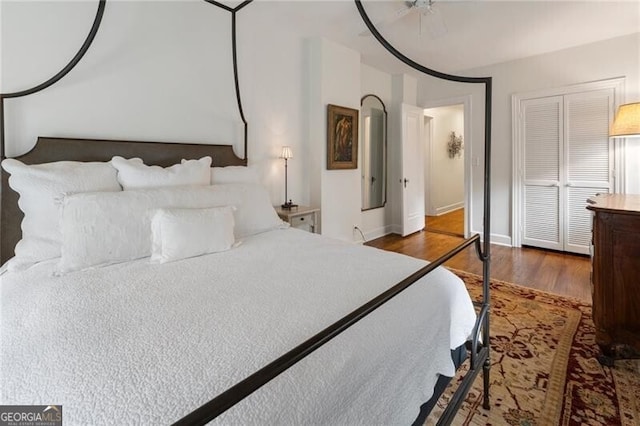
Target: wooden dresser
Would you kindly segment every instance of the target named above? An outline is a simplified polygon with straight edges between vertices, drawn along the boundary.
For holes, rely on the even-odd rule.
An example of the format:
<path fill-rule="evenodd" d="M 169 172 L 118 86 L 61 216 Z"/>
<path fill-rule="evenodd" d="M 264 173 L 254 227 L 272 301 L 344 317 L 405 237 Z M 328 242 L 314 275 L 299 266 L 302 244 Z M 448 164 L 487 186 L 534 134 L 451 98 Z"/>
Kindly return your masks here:
<path fill-rule="evenodd" d="M 614 358 L 623 358 L 640 354 L 640 195 L 602 194 L 589 199 L 587 209 L 594 211 L 593 220 L 592 293 L 593 299 L 593 318 L 596 329 L 596 340 L 602 351 L 601 363 L 611 363 Z"/>

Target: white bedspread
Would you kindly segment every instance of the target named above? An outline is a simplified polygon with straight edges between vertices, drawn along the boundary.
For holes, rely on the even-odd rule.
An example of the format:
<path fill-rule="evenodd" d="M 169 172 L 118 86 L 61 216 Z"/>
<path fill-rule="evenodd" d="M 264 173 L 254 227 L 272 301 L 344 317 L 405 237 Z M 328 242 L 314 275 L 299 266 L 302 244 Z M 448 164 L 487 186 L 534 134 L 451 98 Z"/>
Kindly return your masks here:
<path fill-rule="evenodd" d="M 64 425 L 132 424 L 163 425 L 177 420 L 423 266 L 426 262 L 376 249 L 339 242 L 294 229 L 271 231 L 245 239 L 240 246 L 229 251 L 162 265 L 149 265 L 148 259 L 56 277 L 52 276 L 53 262 L 40 264 L 20 274 L 6 273 L 0 277 L 0 404 L 63 404 Z M 463 282 L 441 267 L 409 289 L 215 420 L 221 424 L 410 424 L 417 416 L 420 404 L 429 399 L 438 374 L 454 375 L 450 351 L 465 341 L 475 322 L 475 313 Z"/>

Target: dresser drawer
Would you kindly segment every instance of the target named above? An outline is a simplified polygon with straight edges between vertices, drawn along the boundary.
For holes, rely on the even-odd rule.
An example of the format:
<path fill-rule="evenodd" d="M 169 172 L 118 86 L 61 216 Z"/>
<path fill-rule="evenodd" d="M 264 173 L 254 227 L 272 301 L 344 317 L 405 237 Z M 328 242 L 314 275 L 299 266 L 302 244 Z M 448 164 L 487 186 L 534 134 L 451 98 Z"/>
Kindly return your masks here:
<path fill-rule="evenodd" d="M 276 207 L 276 212 L 281 219 L 289 223 L 292 227 L 316 233 L 319 233 L 319 216 L 318 216 L 320 209 L 301 205 L 288 208 Z"/>
<path fill-rule="evenodd" d="M 313 213 L 310 213 L 306 214 L 292 217 L 290 221 L 291 226 L 296 228 L 306 226 L 311 226 L 311 227 L 315 226 L 314 219 L 315 214 Z"/>

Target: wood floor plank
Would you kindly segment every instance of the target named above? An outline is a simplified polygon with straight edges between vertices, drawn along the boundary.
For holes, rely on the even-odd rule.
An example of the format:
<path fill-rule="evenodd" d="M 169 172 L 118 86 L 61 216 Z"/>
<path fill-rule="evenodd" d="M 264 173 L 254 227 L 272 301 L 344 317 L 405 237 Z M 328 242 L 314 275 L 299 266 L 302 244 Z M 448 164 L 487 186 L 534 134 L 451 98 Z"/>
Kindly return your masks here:
<path fill-rule="evenodd" d="M 464 209 L 462 208 L 437 216 L 425 216 L 425 226 L 427 231 L 434 232 L 442 232 L 457 236 L 464 236 Z"/>
<path fill-rule="evenodd" d="M 591 265 L 589 257 L 527 247 L 519 248 L 491 245 L 491 277 L 529 287 L 557 294 L 576 298 L 591 303 L 591 286 L 590 281 Z M 404 238 L 394 234 L 385 236 L 366 243 L 367 245 L 427 260 L 434 260 L 461 242 L 463 238 L 433 232 L 423 231 Z M 482 274 L 482 263 L 478 260 L 474 247 L 469 247 L 446 263 L 448 267 L 478 274 Z"/>

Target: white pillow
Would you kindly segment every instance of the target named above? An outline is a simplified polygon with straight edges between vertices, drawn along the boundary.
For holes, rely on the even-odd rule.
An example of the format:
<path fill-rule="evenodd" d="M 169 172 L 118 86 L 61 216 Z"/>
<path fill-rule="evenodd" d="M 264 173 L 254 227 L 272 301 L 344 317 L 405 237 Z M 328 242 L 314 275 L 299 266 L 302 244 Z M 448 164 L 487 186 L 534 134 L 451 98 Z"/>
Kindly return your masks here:
<path fill-rule="evenodd" d="M 209 169 L 212 161 L 211 157 L 207 156 L 197 160 L 182 160 L 182 163 L 165 168 L 158 166 L 148 166 L 143 164 L 140 159 L 125 159 L 118 156 L 114 156 L 111 161 L 112 165 L 118 170 L 117 179 L 125 190 L 187 185 L 210 185 L 210 173 Z"/>
<path fill-rule="evenodd" d="M 258 174 L 254 167 L 246 166 L 229 166 L 225 167 L 215 167 L 211 168 L 211 184 L 243 183 L 258 183 L 260 182 Z"/>
<path fill-rule="evenodd" d="M 228 184 L 214 185 L 210 187 L 223 194 L 221 197 L 226 200 L 225 205 L 232 205 L 236 207 L 234 214 L 235 220 L 235 237 L 239 239 L 278 228 L 287 228 L 289 224 L 281 220 L 275 211 L 266 188 L 259 184 L 239 183 L 237 184 Z"/>
<path fill-rule="evenodd" d="M 116 193 L 87 193 L 75 194 L 65 197 L 63 205 L 62 222 L 62 255 L 57 270 L 59 274 L 99 266 L 122 262 L 150 256 L 151 252 L 151 211 L 161 208 L 203 208 L 229 206 L 234 206 L 235 238 L 286 226 L 278 217 L 270 203 L 266 189 L 258 185 L 239 184 L 233 185 L 199 186 L 174 187 L 123 191 Z"/>
<path fill-rule="evenodd" d="M 229 250 L 235 244 L 233 206 L 200 209 L 159 209 L 155 211 L 151 222 L 152 238 L 152 244 L 151 263 L 164 263 L 201 255 Z"/>
<path fill-rule="evenodd" d="M 25 215 L 22 224 L 22 238 L 15 248 L 15 256 L 8 262 L 8 271 L 22 270 L 40 261 L 60 257 L 61 238 L 60 227 L 60 209 L 59 202 L 65 193 L 72 193 L 94 191 L 122 191 L 116 176 L 116 170 L 107 162 L 83 162 L 65 161 L 31 165 L 27 165 L 15 159 L 5 159 L 1 165 L 10 175 L 8 185 L 19 194 L 19 207 Z"/>

